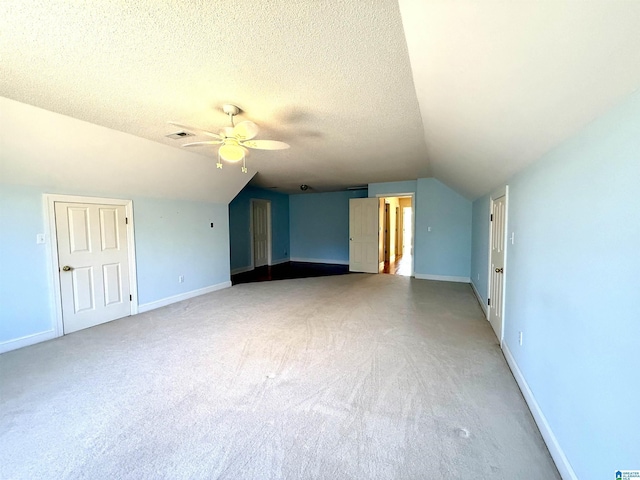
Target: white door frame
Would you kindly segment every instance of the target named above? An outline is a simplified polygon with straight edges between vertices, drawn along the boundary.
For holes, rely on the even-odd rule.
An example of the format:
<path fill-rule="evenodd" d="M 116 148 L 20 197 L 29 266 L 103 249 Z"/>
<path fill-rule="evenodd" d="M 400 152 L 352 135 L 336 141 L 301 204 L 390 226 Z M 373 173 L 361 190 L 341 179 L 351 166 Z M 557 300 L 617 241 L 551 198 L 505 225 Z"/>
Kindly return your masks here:
<path fill-rule="evenodd" d="M 493 201 L 503 196 L 505 197 L 505 213 L 504 244 L 504 266 L 503 281 L 502 304 L 500 307 L 502 310 L 502 322 L 500 335 L 498 339 L 502 348 L 506 320 L 505 315 L 507 281 L 506 283 L 508 272 L 507 264 L 508 256 L 508 236 L 509 214 L 509 186 L 506 185 L 494 191 L 490 196 L 489 207 L 489 216 L 493 211 Z M 489 232 L 488 252 L 487 289 L 487 298 L 490 298 L 492 271 L 491 273 L 492 257 L 492 229 L 490 225 Z M 489 321 L 490 308 L 486 308 L 486 317 Z"/>
<path fill-rule="evenodd" d="M 48 260 L 52 289 L 52 297 L 51 302 L 55 316 L 54 324 L 56 337 L 62 336 L 64 332 L 58 256 L 55 211 L 55 202 L 102 204 L 124 206 L 128 221 L 127 226 L 127 244 L 129 267 L 130 294 L 132 298 L 130 305 L 130 315 L 138 314 L 138 301 L 135 247 L 133 211 L 132 200 L 53 194 L 43 194 L 45 218 L 45 229 L 48 233 L 49 241 Z"/>
<path fill-rule="evenodd" d="M 267 207 L 267 216 L 268 254 L 268 266 L 272 265 L 272 230 L 271 207 L 271 201 L 263 199 L 251 199 L 250 202 L 250 255 L 251 259 L 250 268 L 252 271 L 255 267 L 255 257 L 254 234 L 254 228 L 253 215 L 254 203 L 266 203 Z"/>
<path fill-rule="evenodd" d="M 412 257 L 410 277 L 415 277 L 415 214 L 416 210 L 415 199 L 415 193 L 388 193 L 384 194 L 377 194 L 375 198 L 388 198 L 407 197 L 411 197 L 412 221 L 412 228 L 411 245 Z"/>

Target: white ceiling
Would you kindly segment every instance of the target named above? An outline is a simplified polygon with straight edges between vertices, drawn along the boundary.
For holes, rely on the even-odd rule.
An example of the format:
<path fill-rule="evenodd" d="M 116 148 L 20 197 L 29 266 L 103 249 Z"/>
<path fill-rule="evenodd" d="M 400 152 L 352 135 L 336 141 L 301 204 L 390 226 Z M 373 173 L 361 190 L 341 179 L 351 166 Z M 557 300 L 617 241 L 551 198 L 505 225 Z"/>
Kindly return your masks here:
<path fill-rule="evenodd" d="M 471 199 L 486 193 L 640 86 L 640 1 L 540 1 L 518 2 L 378 0 L 369 2 L 330 0 L 241 2 L 165 2 L 149 0 L 75 2 L 68 0 L 5 0 L 0 3 L 0 95 L 92 123 L 179 148 L 182 142 L 164 137 L 177 130 L 166 123 L 171 120 L 216 131 L 228 121 L 219 108 L 223 103 L 234 102 L 246 111 L 241 119 L 251 119 L 261 127 L 259 138 L 282 140 L 292 144 L 287 151 L 252 151 L 248 163 L 259 172 L 251 183 L 293 193 L 302 182 L 321 192 L 369 183 L 435 176 Z M 201 147 L 202 155 L 215 158 L 215 148 Z"/>

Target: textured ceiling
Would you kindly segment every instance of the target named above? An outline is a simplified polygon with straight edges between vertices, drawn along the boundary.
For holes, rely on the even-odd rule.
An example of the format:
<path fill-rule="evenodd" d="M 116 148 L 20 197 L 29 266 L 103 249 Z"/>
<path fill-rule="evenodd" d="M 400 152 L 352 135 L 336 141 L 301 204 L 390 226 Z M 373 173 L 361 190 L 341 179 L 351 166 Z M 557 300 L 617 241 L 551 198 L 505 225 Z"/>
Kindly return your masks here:
<path fill-rule="evenodd" d="M 0 3 L 3 78 L 0 95 L 49 110 L 180 148 L 183 141 L 164 138 L 177 130 L 168 120 L 217 131 L 229 121 L 219 108 L 224 103 L 236 103 L 247 113 L 237 120 L 250 119 L 261 127 L 259 138 L 287 141 L 292 147 L 284 152 L 251 151 L 248 163 L 260 172 L 251 183 L 297 192 L 301 182 L 310 185 L 314 191 L 335 190 L 366 183 L 429 176 L 424 136 L 397 2 L 393 0 L 370 2 L 338 1 L 240 1 L 162 2 L 158 0 L 102 1 L 4 1 Z M 196 147 L 189 149 L 215 158 L 216 147 Z"/>
<path fill-rule="evenodd" d="M 292 147 L 284 152 L 251 151 L 248 163 L 259 172 L 251 183 L 293 193 L 302 182 L 320 192 L 374 182 L 412 179 L 433 175 L 471 198 L 487 192 L 580 128 L 640 85 L 640 2 L 592 1 L 511 2 L 379 0 L 368 2 L 331 0 L 239 2 L 132 0 L 128 1 L 6 0 L 0 2 L 0 95 L 86 121 L 179 148 L 182 141 L 164 138 L 177 130 L 166 122 L 175 121 L 217 131 L 229 121 L 218 108 L 224 103 L 236 103 L 246 112 L 239 118 L 252 120 L 261 127 L 259 138 L 287 141 Z M 202 147 L 198 152 L 214 159 L 215 148 Z"/>

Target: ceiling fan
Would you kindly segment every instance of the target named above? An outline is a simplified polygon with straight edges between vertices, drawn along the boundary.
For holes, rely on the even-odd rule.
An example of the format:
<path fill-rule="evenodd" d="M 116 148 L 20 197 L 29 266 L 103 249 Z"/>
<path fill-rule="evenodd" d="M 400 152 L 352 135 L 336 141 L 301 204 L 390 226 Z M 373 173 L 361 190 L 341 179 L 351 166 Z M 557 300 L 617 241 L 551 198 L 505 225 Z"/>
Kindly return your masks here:
<path fill-rule="evenodd" d="M 218 157 L 217 168 L 222 168 L 222 160 L 232 163 L 242 161 L 242 172 L 247 173 L 245 161 L 245 157 L 248 152 L 247 148 L 253 149 L 270 150 L 278 150 L 290 148 L 288 144 L 283 142 L 271 140 L 253 140 L 259 130 L 258 126 L 254 123 L 250 121 L 244 121 L 234 125 L 234 116 L 240 113 L 240 108 L 231 104 L 225 104 L 222 108 L 223 112 L 229 115 L 231 126 L 223 128 L 218 134 L 194 127 L 173 122 L 169 122 L 170 124 L 211 137 L 216 140 L 187 143 L 182 146 L 189 147 L 207 145 L 221 145 L 218 150 Z"/>

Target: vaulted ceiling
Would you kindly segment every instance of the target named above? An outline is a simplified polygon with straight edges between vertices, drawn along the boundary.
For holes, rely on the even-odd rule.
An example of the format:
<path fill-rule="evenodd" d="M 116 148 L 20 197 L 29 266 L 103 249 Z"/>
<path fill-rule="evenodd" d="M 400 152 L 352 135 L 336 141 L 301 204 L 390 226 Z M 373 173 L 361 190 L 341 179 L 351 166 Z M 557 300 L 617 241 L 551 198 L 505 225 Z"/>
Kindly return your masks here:
<path fill-rule="evenodd" d="M 259 138 L 282 140 L 292 145 L 288 151 L 252 151 L 247 162 L 259 172 L 251 183 L 293 193 L 302 182 L 317 191 L 330 191 L 363 184 L 434 176 L 471 199 L 488 192 L 640 86 L 640 1 L 532 1 L 528 2 L 380 0 L 369 2 L 330 0 L 239 2 L 176 2 L 149 0 L 79 2 L 66 0 L 5 0 L 0 3 L 0 95 L 92 123 L 179 148 L 183 142 L 165 137 L 176 130 L 168 120 L 216 131 L 229 123 L 219 106 L 233 102 L 245 110 L 240 118 L 255 121 L 261 128 Z M 216 148 L 195 146 L 197 152 L 215 162 Z"/>

